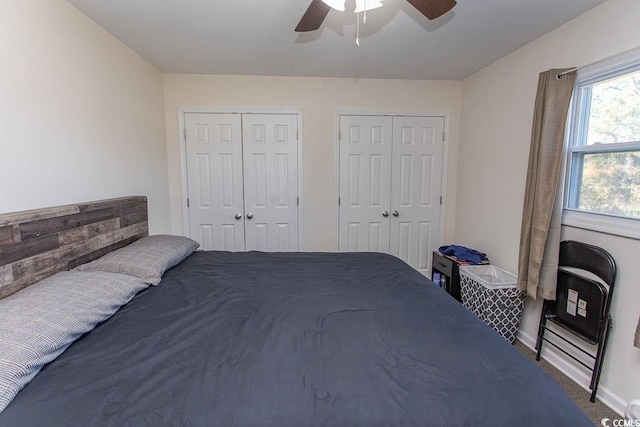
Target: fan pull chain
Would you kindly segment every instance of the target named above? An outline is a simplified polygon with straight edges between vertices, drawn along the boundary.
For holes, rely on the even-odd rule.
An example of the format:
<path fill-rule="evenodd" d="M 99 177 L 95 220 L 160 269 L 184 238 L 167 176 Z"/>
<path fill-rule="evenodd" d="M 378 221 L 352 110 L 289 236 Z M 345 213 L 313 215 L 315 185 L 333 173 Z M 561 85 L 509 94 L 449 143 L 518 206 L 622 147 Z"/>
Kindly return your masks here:
<path fill-rule="evenodd" d="M 363 25 L 367 26 L 366 25 L 366 19 L 367 13 L 366 0 L 363 0 L 363 10 L 364 8 L 363 17 Z"/>
<path fill-rule="evenodd" d="M 356 46 L 359 47 L 360 45 L 359 39 L 360 37 L 360 14 L 361 10 L 362 9 L 358 8 L 358 4 L 356 3 L 357 12 L 356 15 Z M 363 16 L 363 26 L 366 25 L 366 14 L 367 16 L 366 0 L 363 0 L 362 10 Z"/>
<path fill-rule="evenodd" d="M 360 12 L 357 12 L 356 15 L 356 41 L 355 43 L 358 48 L 360 45 L 359 39 L 360 33 Z"/>

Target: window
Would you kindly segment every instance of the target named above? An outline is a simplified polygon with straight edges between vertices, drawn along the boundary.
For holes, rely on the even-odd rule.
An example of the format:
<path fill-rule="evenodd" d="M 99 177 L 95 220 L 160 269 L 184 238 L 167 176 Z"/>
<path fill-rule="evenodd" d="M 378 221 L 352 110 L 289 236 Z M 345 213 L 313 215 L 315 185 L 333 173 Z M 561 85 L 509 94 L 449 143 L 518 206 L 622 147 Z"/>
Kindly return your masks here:
<path fill-rule="evenodd" d="M 567 164 L 567 185 L 565 196 L 564 224 L 632 237 L 640 238 L 640 50 L 636 50 L 579 70 L 570 113 L 569 140 Z"/>

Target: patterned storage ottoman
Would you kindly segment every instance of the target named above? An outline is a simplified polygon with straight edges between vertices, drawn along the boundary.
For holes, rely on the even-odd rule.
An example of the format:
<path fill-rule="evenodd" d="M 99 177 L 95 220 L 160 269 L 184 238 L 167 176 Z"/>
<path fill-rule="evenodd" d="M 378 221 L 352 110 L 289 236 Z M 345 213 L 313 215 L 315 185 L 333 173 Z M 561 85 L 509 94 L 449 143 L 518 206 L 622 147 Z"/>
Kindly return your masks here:
<path fill-rule="evenodd" d="M 522 314 L 524 302 L 524 294 L 516 289 L 517 277 L 513 274 L 492 265 L 479 265 L 475 266 L 460 266 L 459 270 L 461 282 L 461 297 L 463 305 L 486 323 L 512 344 L 515 340 L 518 327 Z"/>

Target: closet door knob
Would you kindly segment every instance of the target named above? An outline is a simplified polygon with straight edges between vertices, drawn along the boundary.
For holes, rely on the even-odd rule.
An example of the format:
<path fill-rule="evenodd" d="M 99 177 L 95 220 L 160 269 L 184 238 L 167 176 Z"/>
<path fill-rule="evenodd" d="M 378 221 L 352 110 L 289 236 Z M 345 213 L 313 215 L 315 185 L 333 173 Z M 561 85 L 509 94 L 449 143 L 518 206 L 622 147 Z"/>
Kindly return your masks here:
<path fill-rule="evenodd" d="M 242 215 L 238 213 L 235 214 L 235 219 L 238 220 L 240 220 L 242 217 Z"/>
<path fill-rule="evenodd" d="M 396 210 L 395 209 L 392 213 L 392 214 L 394 217 L 398 217 L 399 216 L 399 212 Z"/>
<path fill-rule="evenodd" d="M 382 214 L 383 217 L 388 217 L 389 215 L 388 211 L 383 211 Z"/>
<path fill-rule="evenodd" d="M 251 220 L 253 218 L 253 214 L 252 213 L 248 213 L 246 216 L 247 219 Z"/>

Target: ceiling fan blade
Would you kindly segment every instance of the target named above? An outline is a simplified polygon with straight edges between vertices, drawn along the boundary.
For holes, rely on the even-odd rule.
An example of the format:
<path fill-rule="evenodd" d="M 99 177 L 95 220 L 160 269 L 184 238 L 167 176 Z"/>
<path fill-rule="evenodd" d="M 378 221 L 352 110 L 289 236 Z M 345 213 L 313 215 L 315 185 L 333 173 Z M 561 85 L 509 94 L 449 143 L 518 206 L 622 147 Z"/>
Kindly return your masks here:
<path fill-rule="evenodd" d="M 331 8 L 321 0 L 312 0 L 312 1 L 295 29 L 296 32 L 305 32 L 317 30 L 321 25 L 326 17 Z"/>
<path fill-rule="evenodd" d="M 426 17 L 429 19 L 435 19 L 449 11 L 458 3 L 454 0 L 406 0 L 411 4 Z"/>

